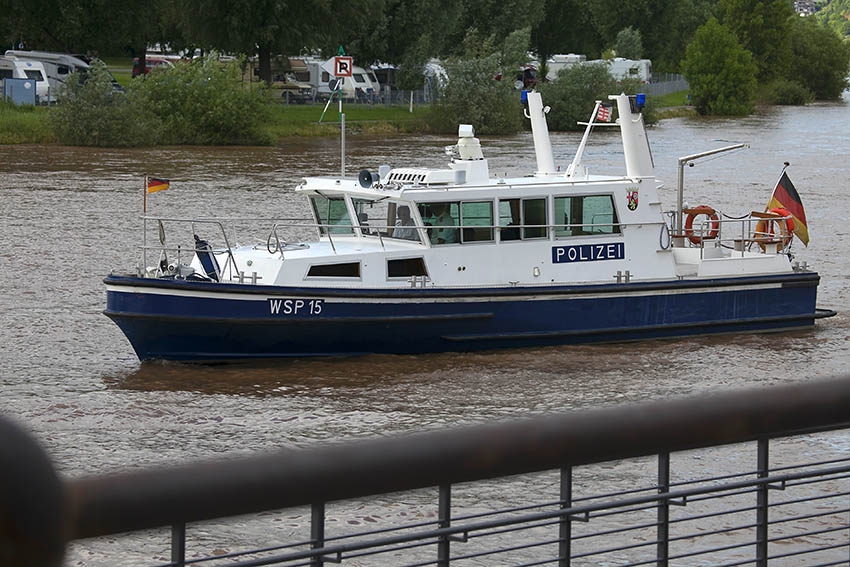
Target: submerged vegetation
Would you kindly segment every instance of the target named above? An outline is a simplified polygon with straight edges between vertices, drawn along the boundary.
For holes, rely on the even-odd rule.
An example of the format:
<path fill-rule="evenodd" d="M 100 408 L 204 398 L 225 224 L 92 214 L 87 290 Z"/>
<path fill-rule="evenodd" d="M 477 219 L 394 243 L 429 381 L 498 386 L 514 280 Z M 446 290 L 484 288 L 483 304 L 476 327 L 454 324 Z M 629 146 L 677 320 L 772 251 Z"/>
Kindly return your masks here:
<path fill-rule="evenodd" d="M 157 144 L 192 144 L 205 145 L 228 144 L 268 144 L 272 141 L 260 127 L 264 122 L 265 109 L 260 91 L 242 89 L 240 83 L 241 71 L 237 61 L 223 63 L 210 56 L 132 81 L 124 92 L 115 90 L 103 65 L 95 65 L 84 83 L 71 81 L 61 103 L 52 110 L 50 117 L 57 138 L 65 144 L 100 146 L 141 146 Z"/>

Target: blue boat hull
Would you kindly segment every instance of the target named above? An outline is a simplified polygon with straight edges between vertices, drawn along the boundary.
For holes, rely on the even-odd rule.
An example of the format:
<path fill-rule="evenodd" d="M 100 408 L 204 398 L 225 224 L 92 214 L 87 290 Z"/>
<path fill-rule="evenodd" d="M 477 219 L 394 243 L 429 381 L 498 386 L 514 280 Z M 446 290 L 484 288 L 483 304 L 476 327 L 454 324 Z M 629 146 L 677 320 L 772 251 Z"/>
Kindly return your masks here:
<path fill-rule="evenodd" d="M 815 308 L 818 279 L 817 273 L 797 273 L 784 275 L 716 279 L 712 280 L 524 288 L 453 290 L 416 289 L 394 290 L 352 290 L 300 288 L 146 279 L 124 276 L 107 276 L 107 308 L 105 312 L 124 332 L 141 360 L 155 359 L 201 361 L 387 353 L 405 354 L 564 344 L 625 341 L 703 334 L 783 330 L 813 325 L 815 319 L 826 315 Z"/>

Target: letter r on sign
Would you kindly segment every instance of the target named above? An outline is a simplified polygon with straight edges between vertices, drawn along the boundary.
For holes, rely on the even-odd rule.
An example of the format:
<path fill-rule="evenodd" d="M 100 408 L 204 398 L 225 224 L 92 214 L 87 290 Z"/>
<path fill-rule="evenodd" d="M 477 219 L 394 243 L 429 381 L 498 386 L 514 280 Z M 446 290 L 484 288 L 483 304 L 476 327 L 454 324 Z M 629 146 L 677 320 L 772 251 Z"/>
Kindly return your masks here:
<path fill-rule="evenodd" d="M 353 58 L 349 56 L 338 56 L 334 58 L 334 75 L 337 77 L 351 77 L 353 70 Z"/>

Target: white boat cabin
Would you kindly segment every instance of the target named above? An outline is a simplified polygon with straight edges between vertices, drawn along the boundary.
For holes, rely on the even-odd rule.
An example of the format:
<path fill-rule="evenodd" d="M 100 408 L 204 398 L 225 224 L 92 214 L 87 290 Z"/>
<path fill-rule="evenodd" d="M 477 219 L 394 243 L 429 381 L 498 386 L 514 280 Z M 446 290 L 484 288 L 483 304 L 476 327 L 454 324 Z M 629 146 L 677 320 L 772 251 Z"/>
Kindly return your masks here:
<path fill-rule="evenodd" d="M 625 176 L 592 175 L 580 161 L 586 137 L 566 173 L 555 170 L 540 94 L 529 93 L 528 115 L 532 121 L 538 172 L 524 178 L 491 178 L 488 163 L 470 125 L 460 126 L 458 143 L 445 149 L 451 159 L 445 169 L 383 168 L 379 177 L 361 171 L 361 178 L 307 177 L 296 190 L 310 200 L 319 242 L 286 242 L 283 224 L 274 225 L 266 245 L 217 250 L 217 280 L 304 287 L 387 288 L 417 287 L 454 288 L 601 284 L 793 272 L 788 254 L 782 253 L 782 240 L 770 239 L 766 247 L 754 237 L 750 220 L 716 221 L 708 214 L 686 234 L 672 234 L 661 204 L 640 108 L 635 106 L 635 97 L 615 96 L 626 161 Z M 203 273 L 197 256 L 192 268 Z"/>

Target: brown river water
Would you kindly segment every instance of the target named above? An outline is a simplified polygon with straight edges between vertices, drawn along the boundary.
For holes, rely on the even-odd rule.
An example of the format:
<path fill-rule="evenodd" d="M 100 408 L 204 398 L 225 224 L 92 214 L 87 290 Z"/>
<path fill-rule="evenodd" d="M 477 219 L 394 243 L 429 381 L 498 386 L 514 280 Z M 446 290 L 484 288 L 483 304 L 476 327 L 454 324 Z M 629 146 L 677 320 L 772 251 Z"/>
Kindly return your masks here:
<path fill-rule="evenodd" d="M 850 245 L 850 106 L 845 102 L 794 108 L 769 108 L 742 119 L 677 118 L 664 121 L 649 132 L 665 210 L 675 207 L 676 157 L 740 142 L 751 148 L 703 161 L 685 171 L 687 204 L 708 204 L 734 216 L 763 208 L 786 160 L 809 219 L 810 247 L 794 242 L 795 259 L 806 262 L 821 274 L 818 305 L 840 312 L 809 330 L 767 335 L 741 335 L 594 346 L 571 346 L 472 353 L 300 360 L 260 365 L 202 366 L 138 362 L 123 334 L 101 312 L 105 306 L 104 276 L 111 271 L 131 271 L 137 263 L 143 175 L 169 177 L 171 189 L 149 196 L 149 213 L 173 216 L 304 217 L 308 207 L 291 191 L 303 175 L 339 173 L 339 144 L 337 139 L 295 139 L 276 147 L 104 149 L 51 146 L 0 146 L 0 413 L 18 420 L 41 440 L 61 474 L 71 477 L 333 442 L 681 396 L 702 392 L 812 379 L 846 373 L 850 355 L 850 281 L 846 264 Z M 279 514 L 236 519 L 190 527 L 190 551 L 231 550 L 304 537 L 310 513 L 297 509 Z M 456 142 L 454 137 L 414 136 L 379 138 L 347 136 L 347 173 L 384 164 L 441 166 L 446 160 L 442 147 Z M 152 565 L 168 555 L 167 532 L 158 532 L 77 542 L 67 551 L 67 565 Z M 378 517 L 390 522 L 433 513 L 436 493 L 427 492 L 397 501 L 339 504 L 330 523 L 354 527 Z M 523 175 L 535 169 L 530 133 L 481 141 L 493 174 Z M 622 172 L 622 149 L 616 134 L 594 134 L 583 161 L 596 173 Z M 653 478 L 645 463 L 619 466 L 584 478 L 603 482 L 596 491 Z M 488 484 L 481 490 L 498 492 L 496 508 L 529 498 L 525 484 Z M 567 167 L 581 134 L 552 134 L 556 163 Z M 838 453 L 850 452 L 850 442 L 839 435 L 822 442 Z M 480 494 L 465 506 L 461 496 L 454 503 L 464 512 L 486 507 Z M 736 462 L 740 458 L 731 449 L 711 462 Z M 267 226 L 243 237 L 266 241 Z M 751 468 L 755 456 L 740 456 Z"/>

